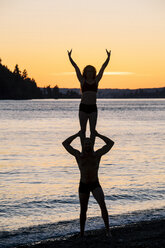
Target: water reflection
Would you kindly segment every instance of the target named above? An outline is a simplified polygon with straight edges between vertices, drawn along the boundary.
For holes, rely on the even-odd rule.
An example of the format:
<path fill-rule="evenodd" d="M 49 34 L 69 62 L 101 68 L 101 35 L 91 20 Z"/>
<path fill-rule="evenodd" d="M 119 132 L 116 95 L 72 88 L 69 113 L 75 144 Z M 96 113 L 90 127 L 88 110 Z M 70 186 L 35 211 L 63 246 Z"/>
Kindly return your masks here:
<path fill-rule="evenodd" d="M 2 223 L 6 223 L 3 228 L 14 228 L 35 224 L 78 218 L 78 212 L 79 204 L 77 195 L 79 178 L 79 170 L 75 161 L 70 155 L 66 153 L 61 144 L 63 140 L 74 132 L 79 130 L 78 113 L 78 100 L 42 101 L 36 101 L 6 101 L 0 102 L 0 137 L 1 143 L 0 152 L 1 160 L 0 164 L 1 198 Z M 99 115 L 98 122 L 98 130 L 115 140 L 115 145 L 112 151 L 102 159 L 100 167 L 100 180 L 105 192 L 107 205 L 111 214 L 115 214 L 124 213 L 130 211 L 155 208 L 165 206 L 165 198 L 162 190 L 165 186 L 165 172 L 164 165 L 165 157 L 164 153 L 165 121 L 165 100 L 119 100 L 98 100 Z M 91 196 L 88 216 L 100 215 L 100 209 Z M 80 143 L 78 139 L 72 144 L 80 150 Z M 96 149 L 104 144 L 96 138 L 96 140 Z"/>

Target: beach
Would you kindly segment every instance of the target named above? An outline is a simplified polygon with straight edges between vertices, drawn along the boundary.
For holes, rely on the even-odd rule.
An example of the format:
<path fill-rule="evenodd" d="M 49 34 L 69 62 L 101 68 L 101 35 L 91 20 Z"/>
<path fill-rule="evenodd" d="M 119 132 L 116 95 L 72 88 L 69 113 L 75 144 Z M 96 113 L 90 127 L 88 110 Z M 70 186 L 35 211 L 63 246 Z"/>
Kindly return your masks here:
<path fill-rule="evenodd" d="M 111 240 L 105 236 L 105 230 L 101 229 L 99 230 L 95 230 L 87 231 L 84 238 L 79 237 L 79 234 L 75 234 L 70 236 L 64 236 L 59 238 L 47 240 L 23 246 L 19 246 L 16 248 L 59 248 L 71 248 L 71 247 L 75 248 L 79 247 L 98 248 L 106 247 L 105 248 L 111 247 L 118 248 L 137 248 L 135 247 L 142 248 L 165 248 L 165 219 L 161 220 L 145 221 L 124 226 L 116 227 L 111 228 L 112 238 Z"/>

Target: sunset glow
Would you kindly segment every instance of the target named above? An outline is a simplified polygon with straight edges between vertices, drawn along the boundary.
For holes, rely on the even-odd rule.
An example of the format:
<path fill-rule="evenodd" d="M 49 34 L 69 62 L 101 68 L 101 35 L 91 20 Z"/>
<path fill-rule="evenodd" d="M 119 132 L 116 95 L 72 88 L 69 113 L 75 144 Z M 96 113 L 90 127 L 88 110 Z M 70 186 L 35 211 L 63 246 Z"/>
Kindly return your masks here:
<path fill-rule="evenodd" d="M 72 56 L 79 67 L 81 71 L 88 64 L 95 66 L 98 72 L 106 58 L 106 53 L 105 49 L 111 50 L 111 58 L 100 84 L 100 88 L 140 88 L 165 87 L 165 72 L 164 68 L 165 62 L 165 1 L 161 0 L 119 0 L 115 1 L 111 0 L 105 0 L 101 1 L 97 0 L 84 1 L 68 0 L 38 0 L 34 1 L 30 0 L 2 1 L 0 3 L 1 55 L 2 63 L 7 65 L 12 71 L 17 63 L 22 72 L 26 67 L 29 76 L 34 78 L 38 86 L 42 87 L 50 85 L 53 87 L 57 84 L 59 87 L 78 88 L 79 84 L 73 68 L 68 60 L 67 50 L 73 49 Z"/>

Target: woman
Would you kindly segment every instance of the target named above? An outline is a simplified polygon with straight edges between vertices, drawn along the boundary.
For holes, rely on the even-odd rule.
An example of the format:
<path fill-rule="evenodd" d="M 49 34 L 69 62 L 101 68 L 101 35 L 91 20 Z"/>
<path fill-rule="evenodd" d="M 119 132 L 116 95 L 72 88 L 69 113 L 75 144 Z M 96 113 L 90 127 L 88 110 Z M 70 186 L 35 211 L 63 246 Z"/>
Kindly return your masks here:
<path fill-rule="evenodd" d="M 90 130 L 90 137 L 94 147 L 95 137 L 95 129 L 97 121 L 97 113 L 96 96 L 98 88 L 99 81 L 101 80 L 103 73 L 110 60 L 111 50 L 109 52 L 106 48 L 107 55 L 107 59 L 102 66 L 98 74 L 96 76 L 96 69 L 92 65 L 88 65 L 84 68 L 83 73 L 82 75 L 79 68 L 77 65 L 73 60 L 71 56 L 72 50 L 72 48 L 68 53 L 69 58 L 71 63 L 75 69 L 77 77 L 80 82 L 81 90 L 82 94 L 81 101 L 79 108 L 79 118 L 81 130 L 81 144 L 83 149 L 83 144 L 82 139 L 83 141 L 85 137 L 87 121 L 89 120 Z"/>

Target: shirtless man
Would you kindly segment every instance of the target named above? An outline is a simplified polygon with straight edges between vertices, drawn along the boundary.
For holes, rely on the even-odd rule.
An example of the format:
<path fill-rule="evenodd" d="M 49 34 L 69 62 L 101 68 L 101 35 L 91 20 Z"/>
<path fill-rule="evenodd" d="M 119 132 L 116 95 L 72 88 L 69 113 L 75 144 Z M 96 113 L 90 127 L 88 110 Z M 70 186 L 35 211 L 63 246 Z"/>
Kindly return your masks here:
<path fill-rule="evenodd" d="M 99 182 L 98 176 L 98 172 L 100 160 L 102 156 L 103 155 L 107 153 L 112 147 L 115 143 L 110 139 L 102 135 L 95 131 L 95 136 L 96 136 L 102 139 L 105 143 L 105 144 L 102 148 L 95 151 L 93 150 L 93 146 L 92 142 L 90 138 L 85 138 L 83 144 L 83 153 L 75 149 L 71 146 L 71 142 L 76 138 L 81 135 L 81 132 L 76 133 L 75 135 L 71 136 L 68 138 L 62 143 L 65 148 L 69 153 L 75 157 L 80 171 L 79 195 L 80 205 L 80 233 L 82 237 L 84 236 L 84 232 L 86 219 L 86 215 L 90 193 L 91 192 L 99 205 L 101 209 L 102 217 L 104 221 L 106 230 L 106 234 L 107 236 L 111 236 L 109 228 L 109 224 L 108 213 L 105 202 L 104 198 L 104 194 Z"/>

